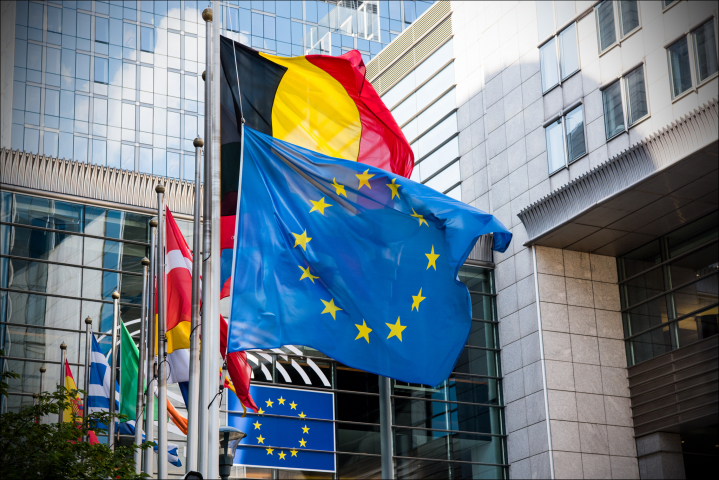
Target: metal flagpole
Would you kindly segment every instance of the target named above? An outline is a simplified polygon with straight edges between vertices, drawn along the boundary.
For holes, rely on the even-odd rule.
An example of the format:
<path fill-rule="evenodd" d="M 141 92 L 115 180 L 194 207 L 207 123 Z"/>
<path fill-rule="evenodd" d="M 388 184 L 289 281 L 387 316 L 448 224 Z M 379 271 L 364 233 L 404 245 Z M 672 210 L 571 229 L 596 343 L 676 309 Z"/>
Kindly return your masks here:
<path fill-rule="evenodd" d="M 211 252 L 215 255 L 215 259 L 211 264 L 212 281 L 211 298 L 212 307 L 209 312 L 209 322 L 212 326 L 208 351 L 209 355 L 209 367 L 210 392 L 217 392 L 219 387 L 220 353 L 220 330 L 219 319 L 220 313 L 219 298 L 221 289 L 220 280 L 220 217 L 220 59 L 220 19 L 218 15 L 218 21 L 212 23 L 212 64 L 210 80 L 212 84 L 211 94 L 212 94 L 211 108 L 212 124 L 210 148 L 212 150 L 211 159 L 212 163 L 211 176 L 205 178 L 212 181 L 211 198 Z M 212 402 L 209 406 L 208 436 L 208 478 L 219 478 L 219 442 L 217 438 L 219 431 L 219 420 L 220 402 Z M 221 6 L 219 0 L 213 0 L 213 11 L 219 14 Z"/>
<path fill-rule="evenodd" d="M 112 416 L 116 413 L 115 409 L 116 391 L 115 387 L 116 383 L 117 367 L 117 332 L 119 321 L 119 304 L 120 294 L 116 291 L 112 292 L 113 304 L 113 319 L 111 339 L 111 352 L 110 373 L 110 389 L 109 412 Z M 115 419 L 111 418 L 108 425 L 108 445 L 113 452 L 115 448 Z"/>
<path fill-rule="evenodd" d="M 44 393 L 45 389 L 44 390 L 45 380 L 45 376 L 46 368 L 43 363 L 39 370 L 40 372 L 40 393 Z M 43 417 L 39 419 L 39 423 L 43 423 L 44 417 Z"/>
<path fill-rule="evenodd" d="M 65 369 L 66 353 L 67 345 L 63 341 L 60 346 L 61 352 L 60 375 L 59 380 L 61 385 L 64 387 L 65 383 L 64 381 L 65 373 Z M 64 409 L 59 410 L 58 423 L 61 424 L 64 422 Z"/>
<path fill-rule="evenodd" d="M 201 185 L 202 175 L 201 150 L 204 144 L 203 140 L 198 137 L 192 142 L 196 149 L 195 162 L 195 202 L 194 209 L 193 242 L 192 289 L 190 350 L 190 368 L 188 402 L 188 421 L 187 472 L 197 470 L 197 448 L 199 389 L 199 379 L 200 332 L 198 328 L 200 324 L 200 276 L 201 262 L 200 247 L 201 241 L 200 232 L 202 205 Z"/>
<path fill-rule="evenodd" d="M 88 398 L 89 394 L 89 383 L 92 346 L 92 341 L 91 337 L 92 333 L 92 320 L 89 316 L 85 319 L 86 329 L 86 345 L 84 369 L 84 377 L 83 388 L 84 392 L 83 405 L 83 423 L 87 425 L 87 417 L 89 414 Z M 88 441 L 86 434 L 82 441 Z"/>
<path fill-rule="evenodd" d="M 158 322 L 158 440 L 158 478 L 167 479 L 167 368 L 166 337 L 166 306 L 165 277 L 165 231 L 164 200 L 163 196 L 165 189 L 163 185 L 157 185 L 155 189 L 158 195 L 157 199 L 158 213 L 157 246 L 157 274 L 158 280 L 157 284 Z"/>
<path fill-rule="evenodd" d="M 381 457 L 382 479 L 394 479 L 395 475 L 392 458 L 393 452 L 392 442 L 391 413 L 391 401 L 390 392 L 391 388 L 390 379 L 384 376 L 379 376 L 380 423 Z"/>
<path fill-rule="evenodd" d="M 154 219 L 149 221 L 150 229 L 150 241 L 151 245 L 150 254 L 150 270 L 149 281 L 147 287 L 148 294 L 147 339 L 147 362 L 146 369 L 148 384 L 146 391 L 145 438 L 147 442 L 154 442 L 154 420 L 156 357 L 155 356 L 155 298 L 156 254 L 156 229 L 158 225 L 158 221 Z M 153 475 L 154 471 L 154 450 L 145 452 L 143 472 L 149 475 Z"/>
<path fill-rule="evenodd" d="M 201 188 L 201 149 L 204 143 L 202 139 L 198 137 L 192 142 L 196 149 L 195 156 L 195 194 L 193 234 L 192 292 L 189 374 L 188 411 L 186 472 L 197 471 L 197 439 L 198 427 L 199 379 L 200 332 L 198 328 L 200 321 L 199 315 L 200 311 L 200 267 L 201 263 L 200 248 L 200 224 L 202 203 Z"/>
<path fill-rule="evenodd" d="M 141 305 L 141 325 L 139 347 L 139 354 L 136 401 L 135 438 L 134 440 L 136 445 L 140 445 L 142 442 L 143 395 L 144 391 L 144 368 L 145 358 L 147 299 L 147 279 L 148 267 L 150 262 L 146 257 L 141 260 L 143 271 L 143 285 Z M 142 454 L 142 450 L 136 449 L 134 453 L 135 469 L 137 474 L 141 474 Z"/>
<path fill-rule="evenodd" d="M 202 273 L 205 283 L 202 293 L 202 309 L 201 338 L 206 339 L 206 348 L 200 354 L 200 382 L 198 415 L 197 468 L 204 478 L 208 478 L 208 443 L 210 438 L 215 439 L 209 436 L 209 412 L 207 406 L 210 402 L 214 389 L 210 389 L 211 370 L 209 370 L 211 345 L 211 322 L 209 321 L 212 304 L 211 297 L 212 284 L 211 279 L 211 211 L 211 192 L 212 188 L 211 175 L 211 163 L 212 151 L 206 145 L 204 164 L 203 204 Z M 205 138 L 211 138 L 212 126 L 211 92 L 213 72 L 211 68 L 212 52 L 212 30 L 213 12 L 211 8 L 206 8 L 201 15 L 206 23 L 206 67 L 204 76 L 205 82 Z"/>

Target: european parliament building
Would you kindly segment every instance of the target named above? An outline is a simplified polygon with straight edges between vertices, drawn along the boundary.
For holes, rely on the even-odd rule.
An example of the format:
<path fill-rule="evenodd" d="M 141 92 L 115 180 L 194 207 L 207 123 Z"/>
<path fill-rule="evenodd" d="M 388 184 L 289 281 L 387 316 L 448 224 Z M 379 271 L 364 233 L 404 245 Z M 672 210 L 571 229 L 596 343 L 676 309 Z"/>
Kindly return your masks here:
<path fill-rule="evenodd" d="M 473 325 L 467 343 L 449 379 L 436 386 L 391 383 L 394 466 L 397 478 L 689 478 L 701 476 L 717 462 L 719 411 L 717 360 L 719 324 L 718 24 L 716 2 L 661 1 L 431 2 L 409 1 L 304 1 L 222 2 L 222 33 L 258 50 L 279 55 L 362 53 L 370 80 L 401 127 L 415 154 L 414 180 L 496 216 L 515 236 L 506 253 L 491 252 L 491 239 L 481 238 L 459 275 L 471 293 Z M 142 281 L 140 259 L 149 254 L 149 221 L 156 210 L 155 184 L 166 184 L 168 203 L 191 245 L 194 189 L 194 136 L 203 136 L 204 27 L 200 15 L 203 2 L 30 2 L 1 3 L 0 320 L 1 367 L 20 374 L 1 403 L 3 413 L 32 403 L 32 394 L 54 388 L 60 377 L 60 343 L 65 342 L 75 382 L 82 386 L 85 343 L 83 318 L 90 316 L 102 347 L 109 350 L 113 291 L 120 291 L 121 318 L 138 340 Z M 381 478 L 378 377 L 347 367 L 312 349 L 287 345 L 279 350 L 249 352 L 254 385 L 290 393 L 325 392 L 333 396 L 334 466 L 324 471 L 270 468 L 258 464 L 234 465 L 234 478 Z M 236 402 L 224 396 L 220 422 L 231 424 L 238 415 Z M 178 388 L 171 387 L 168 396 L 181 414 L 187 414 Z M 178 444 L 181 461 L 185 437 L 170 427 L 170 442 Z M 168 467 L 171 475 L 182 476 L 184 468 Z"/>

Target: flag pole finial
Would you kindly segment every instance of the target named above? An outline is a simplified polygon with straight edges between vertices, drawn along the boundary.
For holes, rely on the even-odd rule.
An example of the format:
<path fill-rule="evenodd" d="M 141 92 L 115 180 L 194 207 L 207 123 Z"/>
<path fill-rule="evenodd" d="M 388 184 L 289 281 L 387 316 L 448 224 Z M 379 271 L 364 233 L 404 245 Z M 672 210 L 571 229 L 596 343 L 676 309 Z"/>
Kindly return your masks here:
<path fill-rule="evenodd" d="M 204 142 L 201 138 L 197 137 L 198 138 L 195 138 L 193 142 L 193 146 L 197 147 L 201 147 L 204 146 Z"/>
<path fill-rule="evenodd" d="M 213 13 L 211 8 L 205 8 L 202 13 L 202 17 L 205 22 L 212 22 L 213 20 Z"/>
<path fill-rule="evenodd" d="M 159 184 L 158 184 L 155 189 L 156 193 L 160 193 L 160 194 L 165 192 L 165 188 L 163 185 Z"/>
<path fill-rule="evenodd" d="M 141 264 L 144 266 L 149 266 L 150 264 L 150 260 L 145 257 L 141 260 Z"/>
<path fill-rule="evenodd" d="M 116 291 L 115 290 L 112 294 L 112 298 L 114 299 L 118 299 L 120 298 L 120 294 Z M 65 347 L 67 346 L 63 347 L 65 344 L 63 343 L 61 346 L 61 348 L 67 348 Z"/>

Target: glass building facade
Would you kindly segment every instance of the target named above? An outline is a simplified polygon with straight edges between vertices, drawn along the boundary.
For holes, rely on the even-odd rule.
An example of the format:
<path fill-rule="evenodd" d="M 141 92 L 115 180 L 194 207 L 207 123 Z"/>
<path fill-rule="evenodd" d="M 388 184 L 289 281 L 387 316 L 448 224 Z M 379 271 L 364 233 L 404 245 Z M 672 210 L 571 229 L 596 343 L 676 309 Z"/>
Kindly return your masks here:
<path fill-rule="evenodd" d="M 627 357 L 630 366 L 693 343 L 719 333 L 719 214 L 715 211 L 618 258 L 621 303 L 626 341 Z"/>
<path fill-rule="evenodd" d="M 193 181 L 194 167 L 192 140 L 199 135 L 203 137 L 204 87 L 201 77 L 205 60 L 205 25 L 200 15 L 206 3 L 189 1 L 74 1 L 16 2 L 11 141 L 7 148 Z M 222 34 L 265 52 L 285 56 L 318 53 L 338 55 L 356 47 L 367 62 L 432 5 L 433 1 L 304 1 L 226 1 L 215 18 L 222 23 Z"/>
<path fill-rule="evenodd" d="M 51 391 L 60 379 L 60 343 L 66 342 L 68 359 L 75 381 L 82 386 L 85 344 L 83 319 L 90 316 L 102 348 L 109 352 L 112 317 L 111 293 L 117 289 L 121 294 L 121 317 L 131 334 L 138 339 L 142 281 L 140 259 L 149 254 L 149 216 L 134 213 L 1 191 L 0 212 L 0 343 L 5 352 L 2 368 L 20 373 L 20 378 L 10 380 L 9 396 L 3 400 L 2 411 L 14 411 L 32 403 L 32 394 L 40 391 L 40 366 L 47 367 L 43 388 Z M 395 466 L 399 478 L 435 477 L 470 478 L 506 478 L 506 452 L 494 282 L 492 269 L 465 266 L 459 276 L 471 292 L 473 324 L 467 343 L 449 379 L 433 388 L 393 381 L 392 390 Z M 377 376 L 345 366 L 310 348 L 289 346 L 282 349 L 249 352 L 248 359 L 253 368 L 253 384 L 333 391 L 335 395 L 335 424 L 337 477 L 379 478 L 380 474 L 379 395 Z M 255 478 L 271 478 L 271 470 L 235 467 L 234 475 Z M 187 415 L 177 385 L 170 385 L 168 394 L 182 415 Z M 170 431 L 170 441 L 179 445 L 183 459 L 185 438 Z M 186 238 L 191 242 L 191 224 L 177 220 Z M 221 423 L 226 423 L 226 396 L 221 406 Z M 170 473 L 183 474 L 185 469 L 170 467 Z"/>

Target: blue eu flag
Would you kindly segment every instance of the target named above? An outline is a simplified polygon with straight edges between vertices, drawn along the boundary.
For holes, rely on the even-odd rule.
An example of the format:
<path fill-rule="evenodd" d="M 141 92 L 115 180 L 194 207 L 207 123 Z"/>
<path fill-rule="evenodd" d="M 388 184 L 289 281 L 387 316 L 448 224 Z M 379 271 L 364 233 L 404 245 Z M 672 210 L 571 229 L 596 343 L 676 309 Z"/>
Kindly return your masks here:
<path fill-rule="evenodd" d="M 252 385 L 249 392 L 260 408 L 258 414 L 249 414 L 242 418 L 242 405 L 233 393 L 229 393 L 229 425 L 237 428 L 248 434 L 240 443 L 234 457 L 234 464 L 249 466 L 335 472 L 334 395 L 330 392 L 323 392 L 267 386 Z"/>
<path fill-rule="evenodd" d="M 236 225 L 228 351 L 275 348 L 291 344 L 312 347 L 349 366 L 407 382 L 436 385 L 448 377 L 468 337 L 471 323 L 471 303 L 467 288 L 457 279 L 459 270 L 480 235 L 494 233 L 494 250 L 505 251 L 512 235 L 495 217 L 398 175 L 360 163 L 333 158 L 278 140 L 245 127 L 241 195 Z"/>

